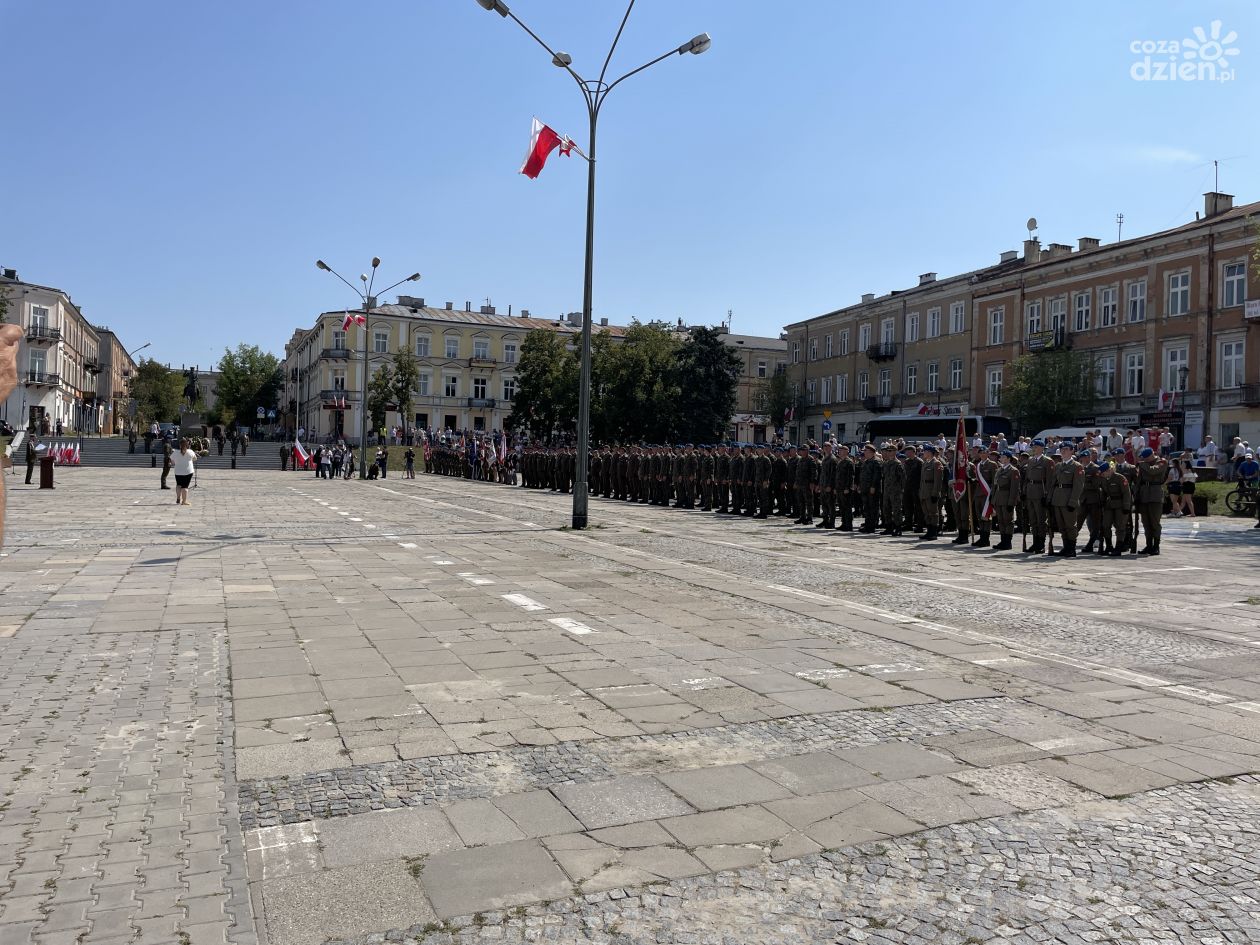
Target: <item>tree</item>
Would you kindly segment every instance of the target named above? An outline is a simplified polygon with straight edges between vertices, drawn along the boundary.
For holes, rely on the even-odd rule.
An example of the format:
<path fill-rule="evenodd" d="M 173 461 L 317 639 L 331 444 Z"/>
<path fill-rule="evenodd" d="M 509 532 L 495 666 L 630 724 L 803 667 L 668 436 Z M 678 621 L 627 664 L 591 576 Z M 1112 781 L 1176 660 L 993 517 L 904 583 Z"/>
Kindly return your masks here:
<path fill-rule="evenodd" d="M 765 409 L 772 427 L 778 428 L 784 425 L 787 410 L 792 407 L 794 400 L 785 370 L 775 373 L 765 381 L 761 388 L 761 393 L 764 397 Z"/>
<path fill-rule="evenodd" d="M 692 330 L 677 352 L 673 369 L 674 381 L 673 386 L 677 388 L 676 411 L 677 434 L 686 442 L 705 443 L 724 437 L 736 407 L 736 396 L 742 365 L 740 357 L 723 342 L 723 333 L 715 328 L 700 327 Z"/>
<path fill-rule="evenodd" d="M 180 372 L 172 370 L 152 359 L 143 359 L 138 365 L 129 382 L 130 395 L 136 402 L 137 420 L 139 425 L 145 427 L 154 422 L 177 422 L 183 398 L 184 378 Z"/>
<path fill-rule="evenodd" d="M 412 421 L 412 405 L 415 391 L 418 384 L 419 373 L 416 360 L 409 351 L 401 350 L 394 354 L 390 379 L 392 398 L 400 415 L 404 434 L 410 428 Z"/>
<path fill-rule="evenodd" d="M 1096 384 L 1096 362 L 1090 353 L 1062 350 L 1029 353 L 1016 358 L 1009 366 L 1009 380 L 1002 390 L 1001 405 L 1004 413 L 1014 421 L 1017 429 L 1028 432 L 1070 423 L 1075 417 L 1093 413 L 1097 399 Z"/>
<path fill-rule="evenodd" d="M 602 442 L 662 442 L 675 438 L 678 413 L 678 394 L 676 364 L 681 342 L 663 323 L 656 322 L 644 324 L 633 320 L 619 343 L 603 332 L 593 343 L 592 364 L 592 433 L 595 440 Z"/>
<path fill-rule="evenodd" d="M 368 384 L 367 397 L 367 408 L 372 430 L 378 431 L 384 428 L 387 413 L 393 402 L 394 395 L 392 371 L 391 366 L 387 363 L 381 365 L 372 376 Z"/>
<path fill-rule="evenodd" d="M 574 430 L 576 420 L 579 368 L 577 356 L 566 344 L 566 339 L 557 333 L 543 329 L 537 329 L 527 334 L 522 344 L 516 373 L 517 385 L 512 412 L 505 424 L 510 429 L 526 429 L 536 436 L 549 437 L 557 432 Z"/>
<path fill-rule="evenodd" d="M 10 305 L 10 290 L 6 287 L 0 289 L 0 324 L 4 324 L 8 319 L 8 313 Z"/>
<path fill-rule="evenodd" d="M 253 345 L 239 344 L 234 352 L 227 348 L 218 366 L 221 375 L 216 385 L 216 394 L 225 419 L 241 424 L 253 423 L 258 408 L 275 409 L 283 383 L 282 367 L 277 357 Z"/>

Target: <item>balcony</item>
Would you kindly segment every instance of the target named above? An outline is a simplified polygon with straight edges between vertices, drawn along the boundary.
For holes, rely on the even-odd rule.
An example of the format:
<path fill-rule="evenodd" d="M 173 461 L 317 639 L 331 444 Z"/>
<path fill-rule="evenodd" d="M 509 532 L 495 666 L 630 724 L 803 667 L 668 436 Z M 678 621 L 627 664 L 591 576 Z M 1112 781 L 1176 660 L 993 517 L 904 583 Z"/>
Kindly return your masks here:
<path fill-rule="evenodd" d="M 349 391 L 342 389 L 323 389 L 320 394 L 320 399 L 324 401 L 335 401 L 343 399 L 348 402 L 359 402 L 362 393 L 358 391 Z"/>
<path fill-rule="evenodd" d="M 894 407 L 894 397 L 891 395 L 878 395 L 876 396 L 868 396 L 862 399 L 862 404 L 864 409 L 870 412 L 884 412 L 891 411 Z"/>
<path fill-rule="evenodd" d="M 348 360 L 352 357 L 352 353 L 349 349 L 341 348 L 323 348 L 320 354 L 320 359 L 341 360 Z"/>
<path fill-rule="evenodd" d="M 1239 389 L 1241 403 L 1246 406 L 1260 406 L 1260 383 L 1242 384 Z"/>
<path fill-rule="evenodd" d="M 894 360 L 897 355 L 897 342 L 886 342 L 888 341 L 869 345 L 866 349 L 866 354 L 869 359 L 873 361 L 885 361 Z"/>
<path fill-rule="evenodd" d="M 26 379 L 25 383 L 29 386 L 39 386 L 58 387 L 60 382 L 60 378 L 59 374 L 34 371 L 28 371 L 26 375 Z"/>
<path fill-rule="evenodd" d="M 102 369 L 99 361 L 95 358 L 88 357 L 84 363 L 84 369 L 89 373 L 95 375 L 99 374 Z"/>
<path fill-rule="evenodd" d="M 26 335 L 27 342 L 41 342 L 54 343 L 61 341 L 61 330 L 58 328 L 53 328 L 45 326 L 38 326 L 32 325 L 27 328 Z"/>
<path fill-rule="evenodd" d="M 470 408 L 485 409 L 493 409 L 496 405 L 496 400 L 492 398 L 483 398 L 469 397 L 467 400 L 467 406 Z"/>
<path fill-rule="evenodd" d="M 494 368 L 497 364 L 496 359 L 487 357 L 484 358 L 475 356 L 468 359 L 468 364 L 470 368 Z"/>

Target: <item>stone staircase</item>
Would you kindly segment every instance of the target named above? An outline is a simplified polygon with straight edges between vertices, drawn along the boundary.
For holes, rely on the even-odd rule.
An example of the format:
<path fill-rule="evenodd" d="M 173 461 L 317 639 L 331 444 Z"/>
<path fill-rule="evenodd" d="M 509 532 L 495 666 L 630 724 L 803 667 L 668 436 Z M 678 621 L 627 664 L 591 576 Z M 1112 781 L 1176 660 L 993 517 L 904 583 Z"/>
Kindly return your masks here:
<path fill-rule="evenodd" d="M 80 441 L 81 465 L 93 467 L 126 467 L 135 468 L 150 467 L 155 456 L 157 468 L 162 466 L 162 450 L 160 441 L 155 441 L 152 454 L 145 454 L 143 440 L 137 440 L 135 454 L 128 453 L 128 440 L 123 437 L 101 437 L 84 436 Z M 237 469 L 280 469 L 279 455 L 280 442 L 256 441 L 249 444 L 247 453 L 236 457 Z M 231 469 L 231 446 L 225 445 L 222 457 L 218 453 L 217 448 L 212 441 L 210 454 L 198 460 L 198 467 L 202 469 Z"/>

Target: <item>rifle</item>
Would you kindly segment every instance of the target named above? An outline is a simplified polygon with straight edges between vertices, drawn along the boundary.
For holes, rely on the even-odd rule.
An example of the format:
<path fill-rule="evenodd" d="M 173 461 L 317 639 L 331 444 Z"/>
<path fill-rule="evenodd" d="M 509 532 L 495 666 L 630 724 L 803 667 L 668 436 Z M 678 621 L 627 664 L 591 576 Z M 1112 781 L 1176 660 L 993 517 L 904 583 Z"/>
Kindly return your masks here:
<path fill-rule="evenodd" d="M 1130 514 L 1130 531 L 1129 552 L 1133 554 L 1138 554 L 1138 542 L 1137 538 L 1138 526 L 1138 515 L 1136 503 L 1132 507 Z"/>
<path fill-rule="evenodd" d="M 1022 551 L 1026 553 L 1028 550 L 1028 528 L 1029 524 L 1028 520 L 1029 519 L 1026 500 L 1023 507 L 1024 513 L 1021 531 L 1022 543 Z"/>

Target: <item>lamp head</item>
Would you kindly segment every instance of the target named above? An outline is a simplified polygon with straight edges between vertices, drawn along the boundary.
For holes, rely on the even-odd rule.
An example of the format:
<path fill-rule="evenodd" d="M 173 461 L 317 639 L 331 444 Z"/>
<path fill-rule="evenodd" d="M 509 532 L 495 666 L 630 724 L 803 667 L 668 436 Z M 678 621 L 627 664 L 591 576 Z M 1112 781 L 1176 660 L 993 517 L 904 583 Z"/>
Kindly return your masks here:
<path fill-rule="evenodd" d="M 379 267 L 381 261 L 379 257 L 373 257 L 371 262 L 371 266 L 374 270 Z"/>
<path fill-rule="evenodd" d="M 366 284 L 368 280 L 368 278 L 366 274 L 361 274 L 360 277 L 361 281 L 365 283 Z"/>
<path fill-rule="evenodd" d="M 696 36 L 690 41 L 679 48 L 679 54 L 688 52 L 693 54 L 698 55 L 708 50 L 711 45 L 711 39 L 708 33 L 701 33 Z"/>
<path fill-rule="evenodd" d="M 570 66 L 572 62 L 572 56 L 564 52 L 557 52 L 553 57 L 553 65 L 562 68 L 566 68 Z"/>
<path fill-rule="evenodd" d="M 408 277 L 408 281 L 419 281 L 421 278 L 421 274 L 417 272 Z"/>
<path fill-rule="evenodd" d="M 324 271 L 331 271 L 329 266 L 322 260 L 317 260 L 316 263 L 317 268 Z"/>
<path fill-rule="evenodd" d="M 509 15 L 509 8 L 500 0 L 477 0 L 477 3 L 484 9 L 490 12 L 497 12 L 500 16 L 505 17 Z"/>

